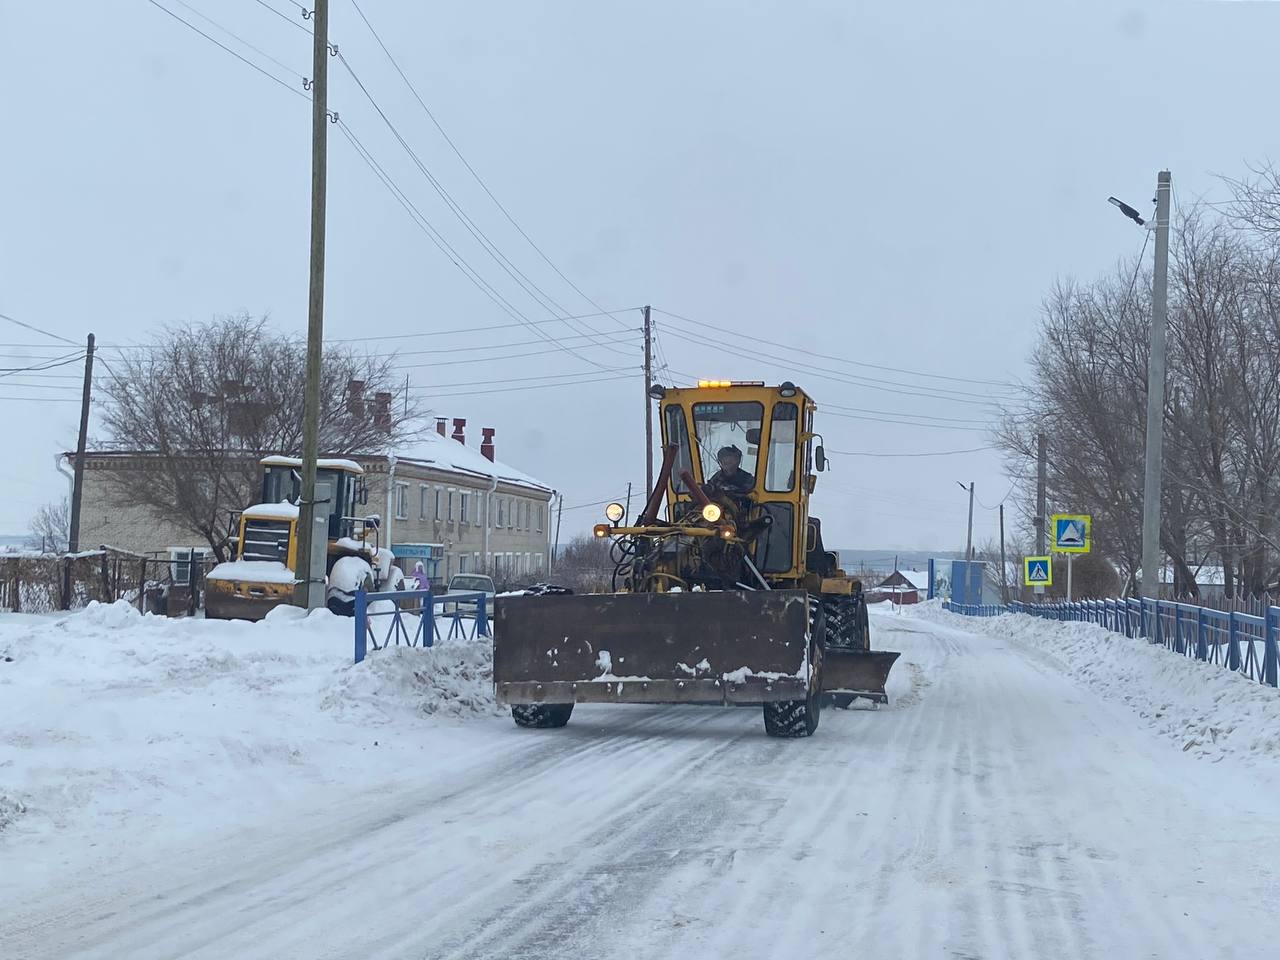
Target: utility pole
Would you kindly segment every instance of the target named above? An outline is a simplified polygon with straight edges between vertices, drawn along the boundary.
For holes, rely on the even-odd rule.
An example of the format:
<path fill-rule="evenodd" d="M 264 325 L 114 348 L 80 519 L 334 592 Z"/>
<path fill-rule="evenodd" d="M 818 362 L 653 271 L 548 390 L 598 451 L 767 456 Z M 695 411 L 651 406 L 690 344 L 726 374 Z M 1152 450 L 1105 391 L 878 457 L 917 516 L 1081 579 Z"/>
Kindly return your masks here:
<path fill-rule="evenodd" d="M 1007 576 L 1007 569 L 1005 549 L 1004 514 L 1004 505 L 1002 501 L 999 507 L 1000 551 L 1001 575 L 1001 583 L 1002 603 L 1006 605 L 1009 603 Z"/>
<path fill-rule="evenodd" d="M 327 124 L 328 0 L 315 0 L 312 16 L 313 33 L 311 230 L 307 352 L 304 403 L 301 498 L 297 530 L 298 536 L 295 578 L 298 584 L 295 603 L 309 609 L 323 604 L 323 569 L 313 572 L 311 562 L 313 537 L 315 533 L 314 511 L 322 357 L 327 175 Z"/>
<path fill-rule="evenodd" d="M 644 392 L 645 414 L 646 456 L 646 494 L 651 493 L 653 489 L 653 432 L 652 409 L 653 403 L 648 391 L 652 385 L 652 347 L 650 306 L 646 304 L 643 308 L 644 340 Z"/>
<path fill-rule="evenodd" d="M 87 342 L 82 393 L 82 404 L 74 468 L 74 476 L 68 535 L 68 552 L 73 553 L 79 551 L 79 539 L 87 433 L 91 396 L 93 363 L 95 348 L 95 337 L 91 332 L 87 337 Z"/>
<path fill-rule="evenodd" d="M 969 495 L 968 518 L 967 536 L 965 557 L 966 561 L 971 561 L 973 556 L 972 539 L 973 517 L 974 493 L 974 482 L 971 481 L 968 488 Z"/>
<path fill-rule="evenodd" d="M 1047 437 L 1043 432 L 1037 435 L 1037 511 L 1034 520 L 1036 543 L 1036 556 L 1044 556 L 1046 551 L 1047 471 Z M 1043 592 L 1043 587 L 1036 587 L 1037 592 Z"/>
<path fill-rule="evenodd" d="M 558 498 L 556 525 L 553 550 L 552 551 L 552 562 L 549 566 L 549 574 L 553 565 L 558 558 L 558 547 L 560 536 L 561 523 L 563 510 L 563 494 L 559 493 Z"/>
<path fill-rule="evenodd" d="M 631 515 L 630 511 L 632 496 L 632 483 L 628 482 L 626 502 L 626 511 L 624 515 L 628 522 Z"/>
<path fill-rule="evenodd" d="M 1159 598 L 1159 538 L 1161 522 L 1161 480 L 1162 472 L 1166 333 L 1167 315 L 1168 261 L 1171 173 L 1166 170 L 1158 173 L 1156 208 L 1154 267 L 1148 372 L 1148 395 L 1142 536 L 1142 575 L 1141 596 L 1151 598 Z"/>

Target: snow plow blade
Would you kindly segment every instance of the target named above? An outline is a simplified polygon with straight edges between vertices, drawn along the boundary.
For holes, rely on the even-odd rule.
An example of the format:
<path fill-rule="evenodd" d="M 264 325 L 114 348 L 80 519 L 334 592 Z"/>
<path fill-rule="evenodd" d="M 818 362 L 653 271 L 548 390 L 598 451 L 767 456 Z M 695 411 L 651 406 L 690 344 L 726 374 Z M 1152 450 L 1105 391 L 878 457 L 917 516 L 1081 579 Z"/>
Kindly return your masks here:
<path fill-rule="evenodd" d="M 885 687 L 890 672 L 900 653 L 891 651 L 855 650 L 829 646 L 825 648 L 822 672 L 822 683 L 824 695 L 836 706 L 847 707 L 858 697 L 866 698 L 878 703 L 889 703 Z"/>
<path fill-rule="evenodd" d="M 804 699 L 809 679 L 809 606 L 804 591 L 707 592 L 498 597 L 495 604 L 494 679 L 498 700 L 510 704 L 557 703 L 664 703 L 745 704 Z"/>

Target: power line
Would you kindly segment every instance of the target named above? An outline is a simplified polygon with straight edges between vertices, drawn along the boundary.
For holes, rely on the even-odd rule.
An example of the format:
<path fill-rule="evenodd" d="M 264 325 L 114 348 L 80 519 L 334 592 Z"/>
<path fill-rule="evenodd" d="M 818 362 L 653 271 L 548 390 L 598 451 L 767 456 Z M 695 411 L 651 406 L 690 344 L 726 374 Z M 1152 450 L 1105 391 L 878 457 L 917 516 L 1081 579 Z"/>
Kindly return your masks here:
<path fill-rule="evenodd" d="M 446 394 L 429 394 L 422 398 L 427 400 L 461 398 L 498 393 L 517 392 L 531 390 L 583 385 L 613 381 L 633 379 L 633 374 L 601 377 L 565 383 L 556 383 L 540 384 L 509 388 L 501 388 Z"/>
<path fill-rule="evenodd" d="M 0 376 L 5 378 L 24 373 L 48 370 L 78 362 L 84 358 L 84 353 L 68 355 L 35 365 L 15 368 L 0 368 Z"/>
<path fill-rule="evenodd" d="M 160 10 L 253 69 L 290 92 L 310 101 L 310 96 L 280 78 L 221 42 L 165 6 L 155 0 L 146 0 L 153 6 Z"/>
<path fill-rule="evenodd" d="M 795 347 L 758 337 L 751 336 L 737 331 L 654 307 L 653 310 L 674 319 L 709 328 L 742 339 L 751 340 L 775 348 L 780 348 L 828 360 L 832 360 L 853 365 L 903 374 L 928 379 L 936 379 L 975 384 L 1007 387 L 1019 389 L 1018 385 L 1005 381 L 989 380 L 928 373 L 852 360 L 799 347 Z"/>
<path fill-rule="evenodd" d="M 73 346 L 80 346 L 73 341 L 59 335 L 24 322 L 10 316 L 6 314 L 0 313 L 0 318 L 18 326 L 54 339 Z"/>
<path fill-rule="evenodd" d="M 893 381 L 878 381 L 841 371 L 796 361 L 784 361 L 756 353 L 741 350 L 721 341 L 716 341 L 684 331 L 678 331 L 673 335 L 696 344 L 712 347 L 721 352 L 780 368 L 793 367 L 807 373 L 848 385 L 898 394 L 972 405 L 994 407 L 999 405 L 991 400 L 969 399 L 980 395 L 973 394 L 951 395 L 925 385 L 899 384 L 900 387 L 914 387 L 918 389 L 904 389 L 879 385 L 883 383 L 897 383 Z"/>
<path fill-rule="evenodd" d="M 308 28 L 298 21 L 281 12 L 272 5 L 263 0 L 255 0 L 259 5 L 268 10 L 286 22 L 309 35 L 311 32 Z"/>
<path fill-rule="evenodd" d="M 478 327 L 473 326 L 441 331 L 427 331 L 416 333 L 345 338 L 326 338 L 325 343 L 338 343 L 369 342 L 426 337 L 435 337 L 453 334 L 471 334 L 494 330 L 500 330 L 526 327 L 530 324 L 542 325 L 560 322 L 565 319 L 581 319 L 602 316 L 611 316 L 641 309 L 639 306 L 608 311 L 564 317 L 555 317 L 539 320 L 530 320 L 526 323 L 497 324 Z"/>
<path fill-rule="evenodd" d="M 531 320 L 492 287 L 448 242 L 421 212 L 377 161 L 345 122 L 339 118 L 337 125 L 369 167 L 408 213 L 415 224 L 471 282 L 513 319 L 532 330 L 549 343 L 557 343 L 556 338 L 542 332 L 535 321 Z M 606 369 L 600 364 L 576 352 L 572 347 L 562 346 L 563 351 L 600 369 Z"/>
<path fill-rule="evenodd" d="M 490 380 L 472 381 L 448 383 L 426 386 L 414 385 L 409 389 L 418 390 L 444 389 L 463 386 L 486 385 L 502 383 L 515 383 L 536 381 L 559 380 L 569 377 L 581 377 L 589 374 L 555 374 L 513 378 L 509 377 Z M 606 372 L 622 372 L 623 368 L 615 368 Z M 565 384 L 579 382 L 576 380 L 567 380 Z"/>
<path fill-rule="evenodd" d="M 892 458 L 901 457 L 922 457 L 945 456 L 981 452 L 998 448 L 992 446 L 982 447 L 958 450 L 912 453 L 887 453 L 859 451 L 860 452 L 831 450 L 826 452 L 843 456 L 855 456 Z"/>
<path fill-rule="evenodd" d="M 273 56 L 219 23 L 183 0 L 170 0 L 229 36 L 244 46 L 270 61 L 284 70 L 295 75 L 301 79 L 306 79 L 302 73 L 289 65 L 284 63 Z"/>
<path fill-rule="evenodd" d="M 356 0 L 351 0 L 352 5 L 419 105 L 448 145 L 474 179 L 504 216 L 548 266 L 585 301 L 603 313 L 609 315 L 598 303 L 579 288 L 548 256 L 534 241 L 503 204 L 499 200 L 444 129 L 418 92 L 369 20 Z"/>
<path fill-rule="evenodd" d="M 566 315 L 570 312 L 539 287 L 504 254 L 462 209 L 425 164 L 397 128 L 357 74 L 344 55 L 339 50 L 337 57 L 368 101 L 424 177 L 454 215 L 499 267 L 540 306 L 554 316 L 558 310 L 561 315 Z M 600 366 L 591 359 L 578 355 L 585 362 Z M 566 325 L 580 333 L 572 324 L 566 321 Z"/>
<path fill-rule="evenodd" d="M 545 344 L 545 340 L 527 340 L 508 343 L 489 344 L 430 349 L 406 350 L 398 350 L 393 354 L 379 354 L 379 356 L 393 356 L 398 357 L 447 353 L 470 352 L 499 349 L 509 349 L 525 346 L 536 346 Z M 608 343 L 618 343 L 636 339 L 640 334 L 627 331 L 616 335 L 610 334 L 602 335 L 609 337 Z M 563 340 L 572 340 L 590 338 L 591 334 L 581 334 L 559 338 Z"/>

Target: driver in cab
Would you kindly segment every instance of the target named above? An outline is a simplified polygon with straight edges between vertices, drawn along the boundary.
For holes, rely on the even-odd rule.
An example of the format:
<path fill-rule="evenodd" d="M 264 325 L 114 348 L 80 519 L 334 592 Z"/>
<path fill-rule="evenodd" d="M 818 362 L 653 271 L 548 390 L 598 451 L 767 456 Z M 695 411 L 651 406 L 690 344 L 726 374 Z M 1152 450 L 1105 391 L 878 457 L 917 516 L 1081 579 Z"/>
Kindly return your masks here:
<path fill-rule="evenodd" d="M 719 468 L 708 480 L 706 486 L 712 489 L 740 496 L 750 493 L 755 486 L 755 477 L 750 473 L 741 469 L 743 453 L 735 444 L 720 448 L 716 458 Z"/>

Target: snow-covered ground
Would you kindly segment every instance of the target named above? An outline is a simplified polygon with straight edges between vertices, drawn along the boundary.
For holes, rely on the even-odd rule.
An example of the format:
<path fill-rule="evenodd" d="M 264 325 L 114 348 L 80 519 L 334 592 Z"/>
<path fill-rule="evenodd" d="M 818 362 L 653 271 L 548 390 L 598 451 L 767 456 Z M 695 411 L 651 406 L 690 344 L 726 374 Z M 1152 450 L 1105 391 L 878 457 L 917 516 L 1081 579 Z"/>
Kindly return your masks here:
<path fill-rule="evenodd" d="M 143 618 L 118 606 L 52 618 L 0 615 L 0 958 L 126 957 L 649 958 L 904 957 L 1270 957 L 1280 936 L 1280 759 L 1271 747 L 1280 728 L 1280 694 L 1095 628 L 1010 618 L 968 621 L 926 605 L 904 614 L 873 612 L 875 646 L 902 651 L 885 709 L 826 712 L 812 740 L 769 741 L 755 709 L 580 706 L 565 730 L 518 730 L 492 703 L 484 641 L 379 653 L 351 666 L 351 621 L 284 611 L 257 625 Z"/>

